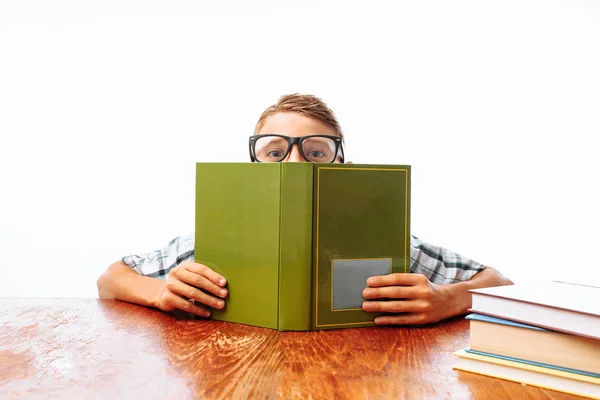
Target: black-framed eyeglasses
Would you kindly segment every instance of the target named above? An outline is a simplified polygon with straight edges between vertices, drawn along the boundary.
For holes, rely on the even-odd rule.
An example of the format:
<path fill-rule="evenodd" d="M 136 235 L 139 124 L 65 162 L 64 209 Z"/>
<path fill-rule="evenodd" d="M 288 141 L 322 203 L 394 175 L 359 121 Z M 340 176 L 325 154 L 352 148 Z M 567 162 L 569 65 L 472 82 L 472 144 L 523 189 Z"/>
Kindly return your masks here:
<path fill-rule="evenodd" d="M 344 161 L 343 144 L 341 138 L 337 136 L 323 135 L 312 135 L 300 137 L 290 137 L 278 134 L 262 134 L 250 136 L 249 141 L 250 158 L 252 162 L 280 162 L 286 159 L 290 152 L 294 144 L 296 144 L 302 157 L 309 162 L 333 163 L 338 159 L 342 164 Z"/>

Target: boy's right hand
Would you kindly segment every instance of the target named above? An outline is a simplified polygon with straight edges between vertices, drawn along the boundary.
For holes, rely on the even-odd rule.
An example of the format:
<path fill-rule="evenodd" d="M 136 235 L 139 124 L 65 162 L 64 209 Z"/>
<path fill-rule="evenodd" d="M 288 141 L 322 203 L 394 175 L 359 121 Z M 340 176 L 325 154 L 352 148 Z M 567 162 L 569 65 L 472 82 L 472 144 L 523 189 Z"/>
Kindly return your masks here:
<path fill-rule="evenodd" d="M 158 295 L 157 307 L 164 311 L 172 311 L 176 309 L 180 309 L 202 317 L 209 317 L 211 313 L 209 309 L 203 305 L 218 309 L 222 309 L 225 305 L 224 299 L 228 293 L 227 289 L 223 287 L 227 284 L 225 278 L 213 271 L 207 266 L 193 262 L 183 262 L 171 270 Z M 192 298 L 195 302 L 188 301 Z"/>

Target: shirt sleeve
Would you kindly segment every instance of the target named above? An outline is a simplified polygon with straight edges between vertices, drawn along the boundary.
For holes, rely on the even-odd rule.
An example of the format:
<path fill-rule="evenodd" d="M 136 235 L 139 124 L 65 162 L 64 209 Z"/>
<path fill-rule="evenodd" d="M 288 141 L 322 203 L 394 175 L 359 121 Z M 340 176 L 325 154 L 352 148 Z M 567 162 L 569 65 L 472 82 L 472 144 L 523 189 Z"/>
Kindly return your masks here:
<path fill-rule="evenodd" d="M 169 272 L 181 262 L 194 260 L 194 234 L 181 236 L 174 239 L 164 248 L 148 253 L 137 255 L 130 255 L 122 258 L 122 262 L 130 267 L 142 275 L 161 279 L 165 279 Z"/>
<path fill-rule="evenodd" d="M 441 284 L 447 284 L 470 280 L 476 274 L 484 269 L 484 265 L 469 259 L 442 247 L 432 245 L 422 241 L 416 237 L 411 236 L 411 246 L 410 250 L 411 264 L 411 272 L 425 275 L 432 283 Z"/>

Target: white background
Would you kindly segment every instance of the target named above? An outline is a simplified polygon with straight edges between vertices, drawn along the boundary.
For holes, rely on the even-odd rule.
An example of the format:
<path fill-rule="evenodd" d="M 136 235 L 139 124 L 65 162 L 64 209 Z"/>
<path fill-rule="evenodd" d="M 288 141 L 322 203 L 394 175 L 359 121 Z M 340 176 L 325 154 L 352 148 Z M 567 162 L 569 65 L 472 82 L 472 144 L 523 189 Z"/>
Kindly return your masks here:
<path fill-rule="evenodd" d="M 0 296 L 96 297 L 96 278 L 114 261 L 127 254 L 145 252 L 163 246 L 174 237 L 193 230 L 195 161 L 248 161 L 246 142 L 260 113 L 285 93 L 301 92 L 319 95 L 337 114 L 347 138 L 347 158 L 355 162 L 409 164 L 413 165 L 412 232 L 423 240 L 446 247 L 497 268 L 517 282 L 563 278 L 593 279 L 600 265 L 597 229 L 600 225 L 597 145 L 600 123 L 600 3 L 592 1 L 359 1 L 301 1 L 101 1 L 13 1 L 0 3 Z"/>

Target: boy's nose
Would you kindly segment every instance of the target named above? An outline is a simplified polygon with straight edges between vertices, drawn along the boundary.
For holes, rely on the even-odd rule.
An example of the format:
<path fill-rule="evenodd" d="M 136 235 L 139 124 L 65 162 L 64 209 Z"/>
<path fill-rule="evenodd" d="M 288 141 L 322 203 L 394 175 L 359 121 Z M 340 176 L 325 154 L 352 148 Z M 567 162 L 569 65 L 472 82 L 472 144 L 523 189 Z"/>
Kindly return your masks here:
<path fill-rule="evenodd" d="M 291 149 L 289 154 L 286 160 L 284 161 L 291 162 L 306 162 L 306 161 L 302 156 L 297 145 L 294 144 Z"/>

